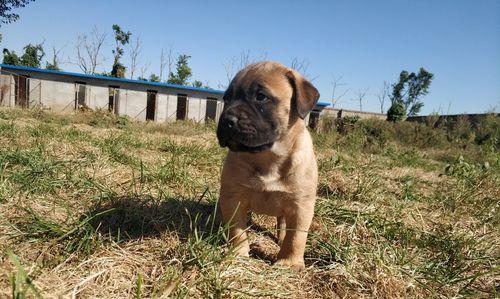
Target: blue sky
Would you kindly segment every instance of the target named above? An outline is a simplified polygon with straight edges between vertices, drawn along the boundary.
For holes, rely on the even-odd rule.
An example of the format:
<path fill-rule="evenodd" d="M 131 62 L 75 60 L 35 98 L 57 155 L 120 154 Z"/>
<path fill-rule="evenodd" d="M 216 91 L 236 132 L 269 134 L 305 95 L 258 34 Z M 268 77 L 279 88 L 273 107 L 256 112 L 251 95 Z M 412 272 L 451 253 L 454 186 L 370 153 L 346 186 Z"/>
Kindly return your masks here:
<path fill-rule="evenodd" d="M 359 109 L 359 104 L 353 100 L 357 91 L 369 88 L 363 104 L 363 111 L 380 111 L 376 96 L 384 81 L 394 82 L 401 70 L 416 71 L 422 66 L 436 75 L 428 94 L 424 99 L 423 115 L 437 110 L 442 113 L 484 112 L 494 107 L 500 110 L 500 0 L 434 0 L 407 1 L 403 0 L 359 1 L 263 1 L 102 1 L 38 0 L 25 8 L 17 10 L 22 17 L 18 22 L 1 26 L 3 41 L 0 46 L 19 51 L 25 44 L 45 41 L 46 53 L 53 46 L 64 47 L 63 54 L 65 60 L 74 58 L 74 46 L 78 33 L 88 33 L 94 25 L 109 34 L 104 53 L 107 58 L 106 71 L 112 63 L 111 51 L 113 44 L 111 26 L 116 23 L 142 38 L 143 47 L 140 63 L 151 63 L 148 73 L 158 73 L 160 49 L 173 44 L 175 53 L 185 53 L 193 56 L 190 61 L 195 79 L 207 82 L 213 87 L 227 82 L 223 64 L 247 50 L 255 59 L 267 52 L 267 59 L 290 65 L 293 58 L 306 59 L 310 64 L 308 72 L 321 93 L 321 100 L 330 102 L 333 76 L 342 77 L 340 90 L 349 89 L 339 107 Z M 64 64 L 63 70 L 78 71 L 76 65 Z M 128 53 L 123 61 L 128 64 Z"/>

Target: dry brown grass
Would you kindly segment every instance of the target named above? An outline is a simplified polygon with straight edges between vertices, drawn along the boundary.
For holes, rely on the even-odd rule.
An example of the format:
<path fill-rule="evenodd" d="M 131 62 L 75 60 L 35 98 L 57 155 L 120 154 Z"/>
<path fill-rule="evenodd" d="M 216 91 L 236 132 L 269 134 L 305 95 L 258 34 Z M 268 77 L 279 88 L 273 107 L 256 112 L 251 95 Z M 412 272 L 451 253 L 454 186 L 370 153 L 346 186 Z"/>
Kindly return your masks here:
<path fill-rule="evenodd" d="M 350 149 L 342 139 L 337 143 L 328 141 L 329 136 L 316 136 L 320 173 L 317 208 L 306 253 L 306 270 L 298 273 L 272 265 L 278 250 L 274 237 L 274 219 L 254 214 L 250 231 L 252 259 L 236 259 L 225 245 L 223 229 L 214 215 L 218 193 L 220 169 L 225 153 L 216 143 L 213 126 L 206 127 L 191 123 L 143 124 L 97 112 L 69 115 L 1 108 L 0 113 L 0 291 L 0 298 L 16 295 L 34 296 L 37 292 L 45 298 L 230 298 L 253 297 L 294 298 L 366 298 L 493 297 L 498 296 L 499 219 L 498 212 L 500 195 L 498 173 L 498 154 L 473 157 L 489 163 L 489 169 L 484 169 L 470 162 L 454 164 L 454 172 L 446 171 L 445 159 L 469 153 L 458 148 L 419 150 L 389 142 L 378 150 L 362 150 L 358 144 Z"/>

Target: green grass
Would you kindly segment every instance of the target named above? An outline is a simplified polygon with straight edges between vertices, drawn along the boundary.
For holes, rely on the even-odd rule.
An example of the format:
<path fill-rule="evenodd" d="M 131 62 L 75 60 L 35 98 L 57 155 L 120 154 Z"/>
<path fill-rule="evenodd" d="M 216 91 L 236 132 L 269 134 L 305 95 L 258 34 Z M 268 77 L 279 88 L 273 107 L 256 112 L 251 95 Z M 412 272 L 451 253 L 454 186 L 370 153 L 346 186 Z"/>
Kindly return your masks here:
<path fill-rule="evenodd" d="M 273 218 L 254 215 L 249 231 L 252 247 L 250 259 L 237 259 L 226 244 L 225 229 L 216 213 L 221 167 L 226 151 L 217 145 L 214 123 L 206 126 L 189 122 L 163 124 L 139 123 L 101 111 L 61 115 L 43 111 L 0 108 L 0 272 L 0 297 L 78 297 L 189 298 L 262 297 L 285 298 L 361 298 L 368 297 L 403 298 L 498 297 L 500 201 L 499 179 L 500 161 L 497 119 L 489 118 L 478 124 L 448 123 L 438 128 L 417 124 L 348 120 L 343 123 L 323 123 L 320 133 L 313 133 L 320 175 L 315 216 L 306 251 L 306 270 L 299 273 L 273 266 L 278 248 L 270 234 L 275 233 Z"/>

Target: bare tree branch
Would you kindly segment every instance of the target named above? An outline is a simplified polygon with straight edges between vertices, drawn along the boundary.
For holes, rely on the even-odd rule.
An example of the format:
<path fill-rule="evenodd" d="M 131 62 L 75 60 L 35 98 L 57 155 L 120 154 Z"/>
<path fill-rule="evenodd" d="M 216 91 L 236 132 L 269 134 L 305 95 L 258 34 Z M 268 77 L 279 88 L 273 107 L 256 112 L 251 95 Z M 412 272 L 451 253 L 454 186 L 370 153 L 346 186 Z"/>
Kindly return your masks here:
<path fill-rule="evenodd" d="M 140 77 L 143 78 L 147 78 L 146 75 L 147 77 L 146 73 L 147 73 L 149 68 L 151 64 L 150 62 L 146 62 L 141 68 L 140 73 L 141 71 Z"/>
<path fill-rule="evenodd" d="M 106 39 L 106 33 L 101 33 L 96 26 L 94 26 L 89 37 L 85 34 L 79 34 L 77 40 L 76 48 L 77 60 L 74 64 L 76 64 L 84 73 L 89 74 L 95 74 L 97 66 L 101 65 L 105 60 L 105 58 L 101 56 L 101 51 Z"/>
<path fill-rule="evenodd" d="M 359 107 L 360 111 L 363 111 L 363 109 L 362 105 L 365 97 L 369 89 L 370 88 L 364 88 L 366 89 L 361 89 L 356 92 L 356 98 L 352 100 L 354 100 L 359 102 Z"/>
<path fill-rule="evenodd" d="M 226 62 L 222 62 L 226 76 L 227 82 L 227 87 L 235 75 L 239 71 L 249 65 L 258 61 L 262 60 L 266 60 L 268 55 L 266 50 L 261 50 L 260 54 L 254 57 L 252 57 L 250 50 L 245 50 L 240 53 L 239 59 L 233 56 L 230 60 Z"/>
<path fill-rule="evenodd" d="M 67 43 L 62 46 L 62 47 L 58 49 L 54 44 L 52 47 L 52 58 L 50 64 L 48 61 L 47 64 L 47 68 L 51 67 L 56 68 L 57 68 L 62 64 L 68 63 L 65 61 L 61 60 L 61 53 L 66 47 L 68 43 Z"/>
<path fill-rule="evenodd" d="M 230 83 L 235 74 L 235 70 L 236 58 L 234 57 L 232 57 L 229 61 L 225 62 L 222 63 L 225 73 L 227 81 L 227 85 L 226 85 L 227 87 Z"/>
<path fill-rule="evenodd" d="M 295 57 L 294 57 L 289 67 L 296 70 L 300 73 L 306 78 L 310 81 L 313 82 L 319 77 L 318 75 L 313 77 L 309 72 L 310 62 L 308 59 L 304 59 L 300 60 L 299 58 Z"/>
<path fill-rule="evenodd" d="M 381 113 L 385 113 L 385 104 L 388 99 L 389 99 L 390 93 L 390 88 L 391 86 L 388 82 L 384 81 L 382 86 L 379 92 L 376 94 L 374 95 L 376 96 L 378 100 L 380 105 L 380 109 Z"/>
<path fill-rule="evenodd" d="M 332 94 L 331 98 L 332 106 L 335 107 L 339 104 L 340 104 L 343 98 L 350 90 L 351 89 L 346 89 L 342 91 L 338 90 L 343 86 L 346 86 L 347 84 L 342 82 L 342 76 L 337 77 L 333 76 L 332 77 L 332 83 L 331 81 L 332 87 Z"/>
<path fill-rule="evenodd" d="M 167 76 L 169 76 L 173 69 L 173 63 L 174 59 L 173 54 L 173 45 L 169 45 L 169 46 L 166 52 L 164 48 L 161 49 L 160 62 L 159 80 L 162 81 L 163 77 L 163 73 L 165 69 L 166 65 L 168 67 L 167 70 Z"/>
<path fill-rule="evenodd" d="M 305 59 L 299 60 L 299 58 L 295 57 L 294 57 L 289 67 L 296 70 L 304 76 L 304 77 L 309 78 L 309 74 L 308 71 L 310 64 L 309 60 Z"/>
<path fill-rule="evenodd" d="M 138 59 L 141 52 L 141 43 L 140 36 L 137 36 L 135 40 L 129 47 L 130 59 L 131 63 L 130 68 L 130 78 L 134 80 L 134 74 L 137 68 L 138 63 Z"/>

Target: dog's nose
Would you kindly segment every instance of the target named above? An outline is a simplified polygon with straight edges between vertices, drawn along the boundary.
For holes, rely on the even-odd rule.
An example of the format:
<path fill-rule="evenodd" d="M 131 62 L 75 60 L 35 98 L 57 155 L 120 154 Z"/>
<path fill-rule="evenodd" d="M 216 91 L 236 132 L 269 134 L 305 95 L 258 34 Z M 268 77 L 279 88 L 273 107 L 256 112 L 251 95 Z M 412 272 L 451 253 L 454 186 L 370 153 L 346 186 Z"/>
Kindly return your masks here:
<path fill-rule="evenodd" d="M 232 128 L 236 126 L 238 122 L 238 118 L 236 116 L 232 115 L 228 115 L 226 118 L 226 123 L 229 128 Z"/>

